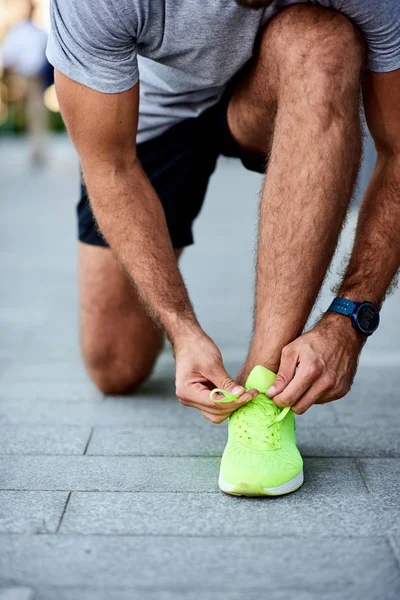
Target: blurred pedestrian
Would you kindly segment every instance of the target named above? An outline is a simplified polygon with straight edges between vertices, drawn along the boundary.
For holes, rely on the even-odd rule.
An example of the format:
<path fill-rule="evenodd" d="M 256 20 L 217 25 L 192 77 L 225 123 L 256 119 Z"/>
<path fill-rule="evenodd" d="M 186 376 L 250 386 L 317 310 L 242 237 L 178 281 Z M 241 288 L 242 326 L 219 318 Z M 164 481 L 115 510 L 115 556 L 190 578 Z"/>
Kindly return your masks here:
<path fill-rule="evenodd" d="M 33 164 L 37 166 L 44 162 L 44 147 L 47 122 L 47 113 L 44 101 L 44 90 L 43 71 L 46 64 L 45 52 L 47 41 L 47 33 L 32 22 L 35 9 L 35 4 L 30 0 L 27 7 L 27 14 L 26 18 L 16 23 L 8 32 L 3 43 L 2 57 L 4 69 L 19 78 L 22 82 L 26 100 L 26 117 L 31 149 L 31 159 Z"/>

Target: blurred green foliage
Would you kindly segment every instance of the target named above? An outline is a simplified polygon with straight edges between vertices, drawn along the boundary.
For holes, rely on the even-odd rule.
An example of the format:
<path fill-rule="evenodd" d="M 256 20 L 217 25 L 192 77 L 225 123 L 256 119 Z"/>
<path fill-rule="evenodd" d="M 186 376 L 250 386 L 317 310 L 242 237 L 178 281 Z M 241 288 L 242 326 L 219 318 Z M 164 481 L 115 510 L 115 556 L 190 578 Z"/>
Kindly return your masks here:
<path fill-rule="evenodd" d="M 10 80 L 6 77 L 0 81 L 0 134 L 16 134 L 25 133 L 27 128 L 26 109 L 26 98 L 23 85 L 20 80 L 14 80 L 14 86 L 9 86 Z M 48 128 L 51 131 L 64 131 L 65 129 L 61 115 L 59 111 L 46 109 Z M 48 100 L 53 100 L 53 103 L 57 104 L 56 99 L 51 96 Z M 45 94 L 45 88 L 43 88 L 43 94 Z M 13 90 L 11 98 L 11 89 Z M 48 88 L 48 91 L 52 88 Z"/>
<path fill-rule="evenodd" d="M 12 103 L 8 106 L 8 112 L 6 120 L 0 125 L 0 134 L 16 134 L 25 133 L 26 129 L 26 120 L 24 103 L 18 102 Z M 48 127 L 50 131 L 64 131 L 65 127 L 60 113 L 58 112 L 47 111 L 48 115 Z"/>

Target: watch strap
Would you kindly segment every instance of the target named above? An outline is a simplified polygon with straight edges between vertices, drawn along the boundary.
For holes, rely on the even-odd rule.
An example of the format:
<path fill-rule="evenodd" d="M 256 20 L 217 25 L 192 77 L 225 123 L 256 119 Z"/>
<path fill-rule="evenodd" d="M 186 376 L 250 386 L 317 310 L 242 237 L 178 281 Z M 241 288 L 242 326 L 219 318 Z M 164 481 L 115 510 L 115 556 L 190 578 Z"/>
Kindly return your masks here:
<path fill-rule="evenodd" d="M 357 303 L 342 297 L 336 297 L 332 302 L 327 311 L 335 312 L 339 313 L 343 315 L 348 316 L 352 314 L 357 306 Z"/>

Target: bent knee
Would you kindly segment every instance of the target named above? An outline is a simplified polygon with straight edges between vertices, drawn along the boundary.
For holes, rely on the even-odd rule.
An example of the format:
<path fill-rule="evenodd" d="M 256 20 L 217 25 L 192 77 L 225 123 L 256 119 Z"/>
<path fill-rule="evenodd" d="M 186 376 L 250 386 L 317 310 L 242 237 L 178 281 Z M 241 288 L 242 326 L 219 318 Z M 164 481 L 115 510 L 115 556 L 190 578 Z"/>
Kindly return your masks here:
<path fill-rule="evenodd" d="M 143 383 L 144 383 L 150 374 L 151 368 L 148 373 L 140 372 L 133 372 L 128 369 L 124 370 L 106 369 L 101 370 L 88 368 L 88 372 L 93 383 L 102 394 L 115 396 L 120 395 L 125 395 L 133 392 Z"/>
<path fill-rule="evenodd" d="M 365 52 L 365 45 L 361 34 L 347 17 L 340 13 L 332 10 L 307 4 L 298 4 L 287 8 L 278 14 L 267 27 L 265 40 L 269 50 L 273 52 L 280 65 L 287 66 L 302 76 L 318 69 L 323 70 L 331 76 L 344 71 L 352 73 L 352 65 L 359 73 L 363 63 Z"/>
<path fill-rule="evenodd" d="M 156 352 L 151 360 L 149 357 L 141 357 L 140 354 L 129 356 L 125 353 L 118 354 L 108 349 L 83 347 L 82 352 L 87 371 L 91 379 L 100 392 L 106 395 L 122 395 L 132 392 L 148 379 L 155 363 Z"/>

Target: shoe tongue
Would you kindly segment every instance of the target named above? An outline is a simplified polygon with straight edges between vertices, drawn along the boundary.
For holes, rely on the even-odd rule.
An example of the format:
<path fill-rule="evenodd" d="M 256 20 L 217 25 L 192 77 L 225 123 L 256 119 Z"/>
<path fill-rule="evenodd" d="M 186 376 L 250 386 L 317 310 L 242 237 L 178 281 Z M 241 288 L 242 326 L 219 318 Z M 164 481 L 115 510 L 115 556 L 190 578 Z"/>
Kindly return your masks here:
<path fill-rule="evenodd" d="M 256 366 L 250 373 L 247 379 L 246 384 L 247 389 L 255 388 L 260 392 L 265 393 L 274 382 L 277 374 L 262 366 Z"/>

